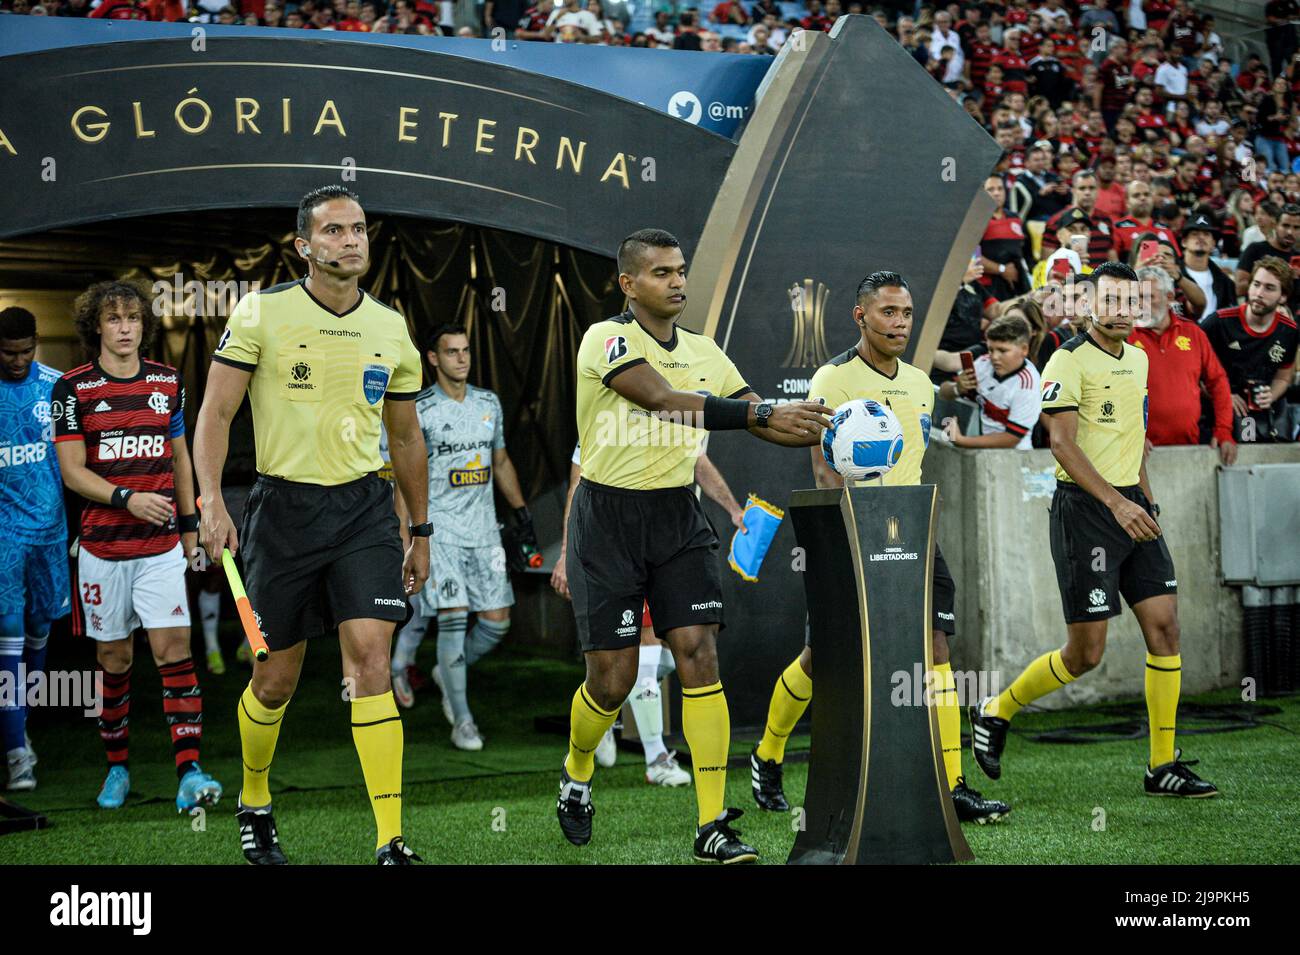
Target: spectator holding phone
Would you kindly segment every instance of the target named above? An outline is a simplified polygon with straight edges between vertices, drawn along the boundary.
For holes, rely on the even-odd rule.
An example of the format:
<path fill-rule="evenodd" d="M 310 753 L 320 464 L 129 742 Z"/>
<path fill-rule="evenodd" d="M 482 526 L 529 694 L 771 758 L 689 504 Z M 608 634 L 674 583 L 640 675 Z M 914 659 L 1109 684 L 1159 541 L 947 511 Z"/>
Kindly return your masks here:
<path fill-rule="evenodd" d="M 1025 450 L 1031 449 L 1031 433 L 1041 414 L 1041 384 L 1038 371 L 1028 359 L 1031 331 L 1028 321 L 1016 315 L 998 318 L 989 326 L 986 336 L 987 344 L 977 344 L 970 349 L 956 354 L 941 349 L 935 353 L 934 368 L 949 372 L 960 372 L 956 380 L 945 382 L 939 389 L 939 398 L 951 401 L 959 396 L 972 397 L 980 408 L 981 435 L 971 436 L 963 435 L 955 418 L 947 418 L 943 424 L 945 438 L 955 446 L 970 448 L 1014 448 Z"/>

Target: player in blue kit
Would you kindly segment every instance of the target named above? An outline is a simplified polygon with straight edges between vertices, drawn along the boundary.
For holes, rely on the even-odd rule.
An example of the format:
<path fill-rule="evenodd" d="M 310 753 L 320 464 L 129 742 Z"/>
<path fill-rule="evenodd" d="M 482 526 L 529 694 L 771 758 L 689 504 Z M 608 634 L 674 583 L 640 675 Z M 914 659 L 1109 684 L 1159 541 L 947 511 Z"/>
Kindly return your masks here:
<path fill-rule="evenodd" d="M 36 757 L 26 732 L 26 689 L 44 669 L 50 624 L 69 613 L 71 607 L 62 483 L 53 444 L 51 393 L 61 373 L 34 361 L 37 339 L 35 317 L 26 309 L 13 307 L 0 311 L 0 512 L 4 513 L 5 533 L 0 536 L 0 677 L 17 689 L 12 706 L 0 704 L 0 729 L 7 758 L 8 790 L 34 790 Z"/>

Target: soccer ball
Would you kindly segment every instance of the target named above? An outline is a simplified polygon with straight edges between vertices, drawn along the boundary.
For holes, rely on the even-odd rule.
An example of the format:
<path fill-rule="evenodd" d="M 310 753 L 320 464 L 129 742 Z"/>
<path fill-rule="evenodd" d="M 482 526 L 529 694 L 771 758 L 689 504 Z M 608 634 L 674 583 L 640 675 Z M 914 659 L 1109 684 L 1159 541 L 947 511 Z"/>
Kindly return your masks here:
<path fill-rule="evenodd" d="M 904 442 L 901 424 L 891 408 L 869 399 L 854 399 L 838 407 L 823 435 L 822 448 L 826 462 L 847 481 L 864 481 L 881 477 L 897 463 L 903 451 Z"/>

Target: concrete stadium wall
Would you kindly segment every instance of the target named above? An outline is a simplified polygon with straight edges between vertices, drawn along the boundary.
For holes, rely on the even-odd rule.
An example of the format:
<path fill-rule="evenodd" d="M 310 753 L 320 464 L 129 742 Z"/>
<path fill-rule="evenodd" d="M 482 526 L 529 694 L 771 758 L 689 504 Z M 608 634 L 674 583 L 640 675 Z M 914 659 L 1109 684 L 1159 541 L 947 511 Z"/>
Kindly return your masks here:
<path fill-rule="evenodd" d="M 1048 510 L 1055 485 L 1051 451 L 961 450 L 941 445 L 928 449 L 922 480 L 939 485 L 942 502 L 938 538 L 957 585 L 957 635 L 952 646 L 953 669 L 986 672 L 1004 688 L 1034 657 L 1064 644 L 1066 632 L 1049 546 Z M 1217 453 L 1208 447 L 1157 448 L 1148 459 L 1148 472 L 1178 576 L 1184 692 L 1195 693 L 1238 683 L 1242 674 L 1240 590 L 1220 582 Z M 1143 692 L 1145 647 L 1134 616 L 1128 609 L 1112 620 L 1102 665 L 1082 679 L 1040 701 L 1044 707 L 1058 708 L 1139 695 Z M 1237 465 L 1300 462 L 1300 444 L 1242 446 Z"/>

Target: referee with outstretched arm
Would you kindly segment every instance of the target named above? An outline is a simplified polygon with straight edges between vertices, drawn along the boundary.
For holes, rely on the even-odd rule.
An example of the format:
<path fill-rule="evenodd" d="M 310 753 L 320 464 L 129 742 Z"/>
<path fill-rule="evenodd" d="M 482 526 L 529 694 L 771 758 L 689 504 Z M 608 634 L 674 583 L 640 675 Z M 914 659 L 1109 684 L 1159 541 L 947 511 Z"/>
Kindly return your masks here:
<path fill-rule="evenodd" d="M 422 364 L 403 317 L 357 288 L 369 264 L 365 214 L 356 196 L 342 186 L 325 186 L 309 192 L 299 204 L 295 248 L 308 265 L 308 277 L 248 295 L 238 304 L 215 350 L 196 430 L 194 458 L 202 501 L 201 540 L 209 554 L 242 548 L 247 591 L 271 655 L 257 664 L 237 709 L 244 767 L 238 817 L 243 855 L 253 864 L 285 864 L 272 814 L 268 776 L 280 725 L 300 675 L 308 638 L 338 627 L 354 739 L 377 826 L 376 857 L 378 864 L 408 864 L 417 857 L 404 844 L 401 825 L 403 731 L 391 689 L 389 654 L 394 625 L 405 618 L 408 595 L 423 586 L 429 566 L 425 445 L 412 401 L 422 384 Z M 229 426 L 247 390 L 254 417 L 258 479 L 248 498 L 241 533 L 237 533 L 222 500 L 220 478 L 227 451 Z M 391 486 L 378 477 L 381 416 L 388 435 L 393 472 L 413 522 L 409 547 L 403 557 Z"/>

